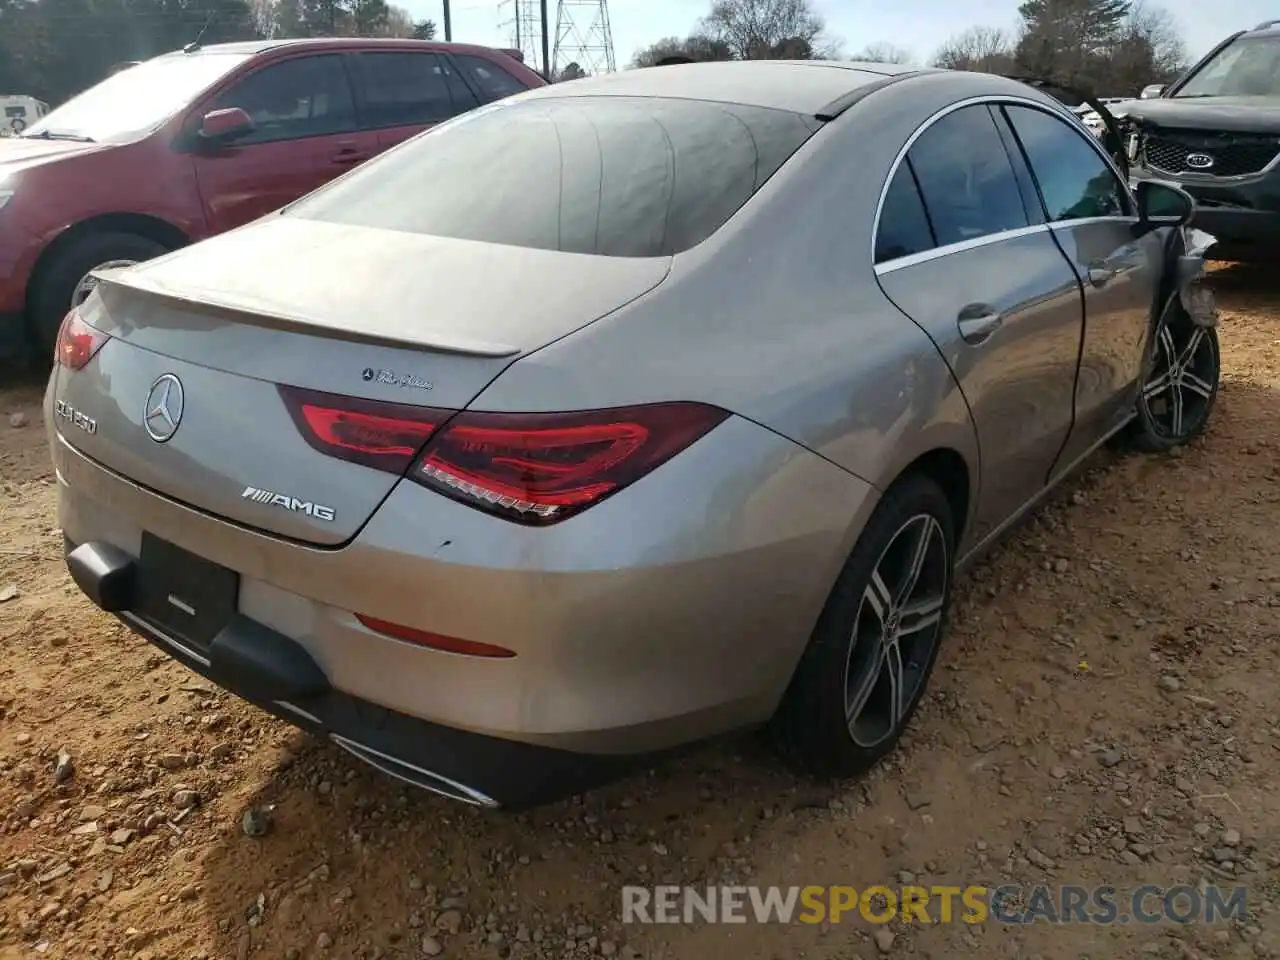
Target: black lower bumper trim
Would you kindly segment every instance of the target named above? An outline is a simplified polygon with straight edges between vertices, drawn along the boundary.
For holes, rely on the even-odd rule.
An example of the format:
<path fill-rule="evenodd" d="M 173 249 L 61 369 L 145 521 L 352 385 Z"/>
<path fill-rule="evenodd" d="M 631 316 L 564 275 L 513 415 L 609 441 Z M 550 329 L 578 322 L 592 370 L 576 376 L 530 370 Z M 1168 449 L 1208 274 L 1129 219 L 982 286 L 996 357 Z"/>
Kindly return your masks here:
<path fill-rule="evenodd" d="M 75 583 L 94 603 L 105 611 L 114 613 L 127 609 L 132 602 L 135 572 L 133 558 L 123 551 L 109 544 L 97 543 L 87 543 L 69 551 L 66 558 L 69 570 Z"/>
<path fill-rule="evenodd" d="M 235 615 L 217 634 L 206 651 L 176 639 L 132 611 L 127 593 L 132 587 L 132 558 L 115 547 L 99 543 L 76 545 L 67 542 L 67 561 L 74 579 L 89 598 L 174 659 L 218 685 L 295 726 L 326 737 L 351 754 L 390 775 L 436 793 L 481 806 L 525 809 L 560 799 L 625 775 L 653 755 L 622 756 L 583 754 L 463 731 L 405 715 L 333 689 L 317 664 L 297 642 L 243 615 Z"/>

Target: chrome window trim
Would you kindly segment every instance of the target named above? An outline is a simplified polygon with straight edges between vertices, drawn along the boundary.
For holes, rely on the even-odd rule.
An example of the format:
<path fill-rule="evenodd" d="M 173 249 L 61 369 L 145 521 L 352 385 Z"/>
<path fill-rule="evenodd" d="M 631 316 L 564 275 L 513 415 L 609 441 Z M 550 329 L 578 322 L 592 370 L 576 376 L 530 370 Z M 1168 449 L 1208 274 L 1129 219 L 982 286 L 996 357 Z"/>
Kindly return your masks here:
<path fill-rule="evenodd" d="M 1065 106 L 1057 111 L 1050 105 L 1029 98 L 1008 94 L 988 94 L 957 101 L 936 111 L 920 124 L 899 150 L 881 187 L 874 214 L 870 254 L 876 276 L 901 268 L 1002 240 L 1035 233 L 1038 229 L 1053 226 L 1078 225 L 1094 222 L 1137 222 L 1137 216 L 1108 217 L 1062 220 L 1004 231 L 965 241 L 938 246 L 930 250 L 875 264 L 875 251 L 881 219 L 889 188 L 908 153 L 921 136 L 937 122 L 955 111 L 977 105 L 996 106 L 1009 104 L 1032 108 L 1062 121 L 1093 149 L 1113 174 L 1117 183 L 1133 210 L 1137 210 L 1137 202 L 1126 180 L 1120 173 L 1114 161 L 1103 149 L 1097 138 L 1078 122 L 1073 123 L 1064 117 Z"/>
<path fill-rule="evenodd" d="M 1001 242 L 1040 233 L 1049 233 L 1050 224 L 1041 223 L 985 235 L 888 260 L 874 266 L 875 276 L 882 276 L 897 270 Z"/>

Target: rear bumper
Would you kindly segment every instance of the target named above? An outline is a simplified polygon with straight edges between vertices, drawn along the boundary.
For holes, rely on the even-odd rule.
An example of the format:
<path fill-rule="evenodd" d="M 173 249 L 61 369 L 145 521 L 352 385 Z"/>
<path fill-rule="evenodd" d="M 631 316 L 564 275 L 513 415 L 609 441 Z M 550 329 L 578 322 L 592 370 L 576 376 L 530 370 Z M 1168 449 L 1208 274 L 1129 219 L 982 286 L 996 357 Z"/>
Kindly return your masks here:
<path fill-rule="evenodd" d="M 66 540 L 67 563 L 73 579 L 87 596 L 165 653 L 216 684 L 293 725 L 328 739 L 359 759 L 393 777 L 444 796 L 478 806 L 523 809 L 556 800 L 619 777 L 652 757 L 583 754 L 468 732 L 402 714 L 332 688 L 320 667 L 299 643 L 243 615 L 236 616 L 214 639 L 207 650 L 200 650 L 166 634 L 130 611 L 133 557 L 103 542 L 78 545 Z"/>
<path fill-rule="evenodd" d="M 777 706 L 834 580 L 877 496 L 870 486 L 827 461 L 748 421 L 732 418 L 649 477 L 566 524 L 522 529 L 406 482 L 397 486 L 349 544 L 333 548 L 308 547 L 210 516 L 131 482 L 78 452 L 50 411 L 50 441 L 57 478 L 59 526 L 74 543 L 107 544 L 131 558 L 141 557 L 144 535 L 173 544 L 240 575 L 234 619 L 243 630 L 268 631 L 295 644 L 325 674 L 325 690 L 302 703 L 257 695 L 235 676 L 204 675 L 301 726 L 310 726 L 470 785 L 501 802 L 510 802 L 503 767 L 526 769 L 498 749 L 434 745 L 496 741 L 526 755 L 568 783 L 626 768 L 625 757 L 646 757 L 767 720 Z M 352 611 L 447 636 L 506 647 L 517 655 L 502 660 L 456 655 L 394 639 L 363 626 Z M 399 736 L 370 740 L 369 729 L 414 727 L 423 754 L 398 746 Z M 169 640 L 132 621 L 134 628 L 199 672 L 215 667 L 183 658 Z M 354 719 L 374 714 L 383 719 L 357 727 Z"/>

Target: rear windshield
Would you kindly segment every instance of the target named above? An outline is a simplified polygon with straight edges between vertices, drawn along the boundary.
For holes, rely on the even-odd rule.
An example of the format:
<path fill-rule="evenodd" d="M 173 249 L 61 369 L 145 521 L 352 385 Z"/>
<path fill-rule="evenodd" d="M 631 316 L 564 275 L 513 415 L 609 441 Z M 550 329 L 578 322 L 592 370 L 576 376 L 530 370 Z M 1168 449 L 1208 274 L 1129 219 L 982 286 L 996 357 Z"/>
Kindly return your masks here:
<path fill-rule="evenodd" d="M 685 251 L 714 233 L 808 138 L 820 124 L 800 114 L 772 109 L 689 100 L 609 97 L 568 97 L 500 103 L 474 111 L 419 137 L 290 207 L 285 215 L 322 221 L 551 250 L 617 257 L 655 257 Z"/>

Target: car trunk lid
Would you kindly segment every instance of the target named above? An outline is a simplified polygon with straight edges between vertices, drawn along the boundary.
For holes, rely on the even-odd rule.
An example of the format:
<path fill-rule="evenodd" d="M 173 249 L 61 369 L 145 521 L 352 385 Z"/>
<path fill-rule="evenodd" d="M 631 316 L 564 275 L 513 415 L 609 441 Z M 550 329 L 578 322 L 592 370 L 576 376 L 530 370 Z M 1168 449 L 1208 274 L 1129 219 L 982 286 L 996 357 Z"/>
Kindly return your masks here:
<path fill-rule="evenodd" d="M 307 396 L 323 417 L 324 395 L 358 399 L 364 408 L 432 423 L 464 407 L 512 361 L 646 293 L 665 278 L 668 260 L 602 258 L 297 221 L 270 220 L 134 268 L 103 274 L 97 293 L 80 310 L 87 322 L 112 337 L 83 371 L 59 371 L 55 398 L 74 414 L 59 424 L 64 439 L 104 466 L 145 487 L 211 515 L 310 544 L 335 547 L 352 538 L 390 491 L 400 473 L 326 455 L 309 438 L 295 395 Z"/>

